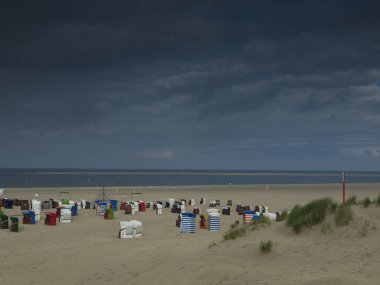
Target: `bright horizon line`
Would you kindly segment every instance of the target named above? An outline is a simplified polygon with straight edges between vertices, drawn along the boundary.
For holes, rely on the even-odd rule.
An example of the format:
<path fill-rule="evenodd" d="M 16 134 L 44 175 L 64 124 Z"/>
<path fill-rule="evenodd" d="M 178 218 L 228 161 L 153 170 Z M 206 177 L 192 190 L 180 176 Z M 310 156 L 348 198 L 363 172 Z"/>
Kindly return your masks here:
<path fill-rule="evenodd" d="M 18 170 L 25 169 L 38 170 L 42 169 L 57 170 L 102 170 L 110 171 L 108 170 L 125 171 L 203 171 L 230 171 L 235 172 L 239 171 L 250 172 L 285 172 L 335 172 L 339 173 L 346 172 L 380 172 L 380 170 L 352 170 L 346 169 L 342 170 L 332 169 L 327 170 L 317 169 L 306 169 L 302 170 L 298 169 L 233 169 L 223 168 L 225 169 L 217 168 L 118 168 L 106 167 L 102 168 L 96 167 L 8 167 L 0 166 L 0 169 L 13 169 Z"/>

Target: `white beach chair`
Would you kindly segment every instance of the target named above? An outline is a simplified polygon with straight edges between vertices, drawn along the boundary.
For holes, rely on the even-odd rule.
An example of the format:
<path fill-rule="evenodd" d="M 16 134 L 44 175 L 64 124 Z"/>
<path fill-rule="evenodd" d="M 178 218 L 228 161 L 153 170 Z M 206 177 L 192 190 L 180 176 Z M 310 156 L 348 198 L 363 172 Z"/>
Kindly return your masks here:
<path fill-rule="evenodd" d="M 71 223 L 71 210 L 67 208 L 63 208 L 62 210 L 61 208 L 61 213 L 60 220 L 59 218 L 60 223 Z M 69 206 L 68 204 L 67 206 Z"/>
<path fill-rule="evenodd" d="M 156 214 L 161 215 L 162 214 L 162 210 L 163 206 L 161 204 L 157 204 L 157 207 Z"/>
<path fill-rule="evenodd" d="M 38 209 L 33 209 L 33 210 L 35 213 L 35 221 L 40 221 L 41 219 L 41 210 L 37 208 Z"/>
<path fill-rule="evenodd" d="M 265 217 L 268 217 L 270 220 L 275 221 L 276 221 L 277 217 L 277 216 L 276 214 L 267 212 L 268 213 L 264 212 L 262 215 Z"/>
<path fill-rule="evenodd" d="M 170 208 L 172 208 L 175 203 L 175 199 L 171 198 L 169 198 L 168 201 L 170 205 Z"/>
<path fill-rule="evenodd" d="M 108 204 L 103 202 L 96 204 L 96 215 L 99 216 L 104 216 L 106 210 L 108 206 Z"/>
<path fill-rule="evenodd" d="M 132 215 L 133 215 L 137 214 L 135 213 L 138 212 L 138 205 L 137 208 L 135 204 L 131 204 L 132 211 Z"/>
<path fill-rule="evenodd" d="M 133 226 L 130 222 L 126 221 L 120 221 L 120 225 L 119 236 L 120 239 L 133 238 Z"/>
<path fill-rule="evenodd" d="M 142 236 L 142 222 L 136 220 L 132 220 L 131 222 L 133 225 L 133 236 L 134 238 L 138 238 Z"/>
<path fill-rule="evenodd" d="M 32 209 L 37 209 L 41 210 L 42 208 L 42 201 L 38 200 L 32 200 Z"/>
<path fill-rule="evenodd" d="M 217 208 L 209 208 L 211 209 L 207 209 L 207 212 L 210 216 L 210 214 L 219 213 L 219 209 Z"/>
<path fill-rule="evenodd" d="M 132 214 L 136 214 L 136 212 L 139 212 L 139 202 L 135 201 L 133 202 L 134 208 L 134 213 Z M 133 208 L 132 206 L 132 210 L 133 212 Z"/>
<path fill-rule="evenodd" d="M 137 238 L 142 236 L 142 223 L 136 220 L 131 220 L 133 221 L 120 221 L 120 225 L 119 236 L 120 239 L 135 238 Z"/>

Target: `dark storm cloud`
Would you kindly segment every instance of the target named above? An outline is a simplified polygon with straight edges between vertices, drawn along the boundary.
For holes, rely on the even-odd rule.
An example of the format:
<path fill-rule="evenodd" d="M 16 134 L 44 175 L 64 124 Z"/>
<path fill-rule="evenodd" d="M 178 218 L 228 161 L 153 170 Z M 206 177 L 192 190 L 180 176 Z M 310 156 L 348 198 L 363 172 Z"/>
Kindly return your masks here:
<path fill-rule="evenodd" d="M 278 1 L 263 3 L 243 0 L 239 3 L 216 1 L 211 4 L 201 2 L 189 4 L 174 2 L 117 1 L 112 5 L 108 5 L 101 1 L 88 2 L 84 1 L 71 1 L 57 2 L 44 2 L 15 4 L 11 7 L 2 7 L 2 23 L 4 39 L 2 46 L 2 62 L 9 68 L 39 68 L 62 72 L 92 71 L 119 63 L 149 61 L 159 58 L 169 59 L 205 57 L 221 53 L 238 53 L 241 45 L 248 41 L 269 40 L 269 46 L 287 44 L 289 50 L 277 49 L 275 55 L 269 53 L 270 58 L 283 58 L 282 50 L 286 55 L 289 51 L 296 55 L 299 51 L 319 48 L 312 43 L 299 45 L 298 41 L 293 39 L 295 35 L 305 33 L 306 42 L 311 41 L 306 36 L 311 32 L 315 36 L 337 37 L 345 36 L 350 37 L 352 31 L 357 35 L 363 32 L 370 32 L 367 28 L 378 22 L 374 9 L 364 9 L 359 5 L 349 5 L 337 4 L 333 7 L 317 1 Z M 265 53 L 261 52 L 257 55 L 265 60 Z M 256 54 L 248 53 L 249 57 Z M 337 49 L 339 53 L 345 50 Z"/>
<path fill-rule="evenodd" d="M 0 132 L 4 137 L 3 144 L 13 144 L 6 161 L 11 161 L 27 139 L 31 147 L 41 148 L 52 156 L 51 163 L 66 151 L 65 165 L 69 165 L 80 152 L 84 167 L 103 161 L 110 166 L 118 155 L 116 166 L 123 167 L 123 160 L 129 159 L 145 167 L 153 162 L 158 167 L 203 167 L 210 167 L 233 161 L 236 168 L 252 167 L 248 160 L 260 157 L 263 167 L 275 168 L 275 158 L 269 159 L 266 154 L 283 152 L 285 157 L 297 152 L 310 158 L 329 157 L 335 152 L 369 159 L 378 157 L 380 98 L 380 22 L 377 12 L 380 7 L 377 1 L 115 1 L 108 3 L 100 1 L 10 1 L 0 3 L 0 91 L 1 97 Z M 165 160 L 175 164 L 160 165 Z M 20 157 L 15 164 L 24 164 Z"/>
<path fill-rule="evenodd" d="M 90 71 L 119 63 L 148 61 L 160 58 L 173 58 L 187 56 L 192 57 L 192 52 L 204 52 L 206 48 L 217 48 L 233 31 L 218 20 L 211 22 L 201 18 L 197 14 L 197 8 L 192 8 L 192 4 L 184 4 L 152 2 L 137 1 L 137 4 L 130 1 L 117 1 L 111 6 L 101 1 L 89 2 L 76 1 L 64 3 L 37 5 L 30 4 L 14 16 L 14 9 L 4 9 L 4 27 L 11 27 L 10 31 L 4 31 L 5 37 L 5 43 L 2 50 L 9 55 L 17 55 L 16 59 L 5 56 L 1 59 L 8 67 L 33 68 L 38 67 L 56 71 Z M 200 5 L 200 9 L 212 8 L 213 5 Z"/>

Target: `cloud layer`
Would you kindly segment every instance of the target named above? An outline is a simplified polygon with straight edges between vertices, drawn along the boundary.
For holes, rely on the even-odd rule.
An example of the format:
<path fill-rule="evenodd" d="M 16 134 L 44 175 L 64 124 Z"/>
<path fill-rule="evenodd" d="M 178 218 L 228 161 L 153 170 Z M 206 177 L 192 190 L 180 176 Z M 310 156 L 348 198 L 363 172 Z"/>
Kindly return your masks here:
<path fill-rule="evenodd" d="M 0 4 L 0 32 L 2 39 L 0 50 L 0 135 L 1 167 L 70 167 L 272 169 L 319 169 L 380 170 L 380 21 L 377 13 L 380 7 L 377 1 L 217 1 L 182 3 L 175 1 L 91 1 L 38 1 L 13 1 Z"/>

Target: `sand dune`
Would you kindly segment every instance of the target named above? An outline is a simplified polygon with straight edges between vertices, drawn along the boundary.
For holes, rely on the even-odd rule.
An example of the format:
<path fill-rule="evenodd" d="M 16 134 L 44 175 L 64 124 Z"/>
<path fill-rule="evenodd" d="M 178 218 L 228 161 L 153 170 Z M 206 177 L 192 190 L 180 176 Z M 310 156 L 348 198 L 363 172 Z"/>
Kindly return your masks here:
<path fill-rule="evenodd" d="M 181 234 L 175 226 L 176 215 L 163 208 L 163 215 L 156 215 L 152 209 L 134 216 L 126 215 L 122 211 L 115 212 L 115 220 L 108 221 L 96 216 L 93 210 L 79 210 L 79 214 L 71 224 L 59 224 L 55 227 L 45 226 L 42 221 L 35 225 L 20 225 L 20 232 L 12 233 L 7 230 L 0 230 L 0 266 L 1 284 L 103 284 L 107 282 L 111 284 L 333 284 L 379 284 L 380 276 L 380 208 L 372 205 L 368 208 L 353 206 L 355 217 L 350 225 L 338 228 L 330 220 L 331 228 L 327 233 L 322 233 L 319 225 L 296 235 L 282 222 L 275 222 L 269 226 L 260 228 L 232 241 L 223 241 L 223 235 L 232 223 L 243 218 L 234 211 L 236 204 L 251 205 L 267 205 L 271 211 L 289 209 L 297 203 L 304 204 L 314 199 L 328 196 L 340 203 L 341 197 L 341 185 L 271 185 L 268 190 L 263 186 L 232 186 L 164 187 L 136 188 L 136 192 L 142 192 L 146 201 L 165 201 L 169 198 L 182 199 L 196 198 L 197 204 L 203 195 L 207 200 L 220 199 L 223 206 L 229 198 L 233 200 L 233 210 L 230 216 L 221 216 L 221 232 L 211 232 L 197 228 L 196 234 Z M 95 188 L 7 189 L 7 197 L 32 199 L 35 193 L 39 194 L 40 199 L 59 198 L 59 191 L 69 191 L 72 200 L 86 199 L 92 201 L 103 193 Z M 143 222 L 143 237 L 139 239 L 118 240 L 119 221 L 135 219 Z M 347 197 L 355 194 L 359 200 L 368 197 L 374 200 L 380 193 L 380 186 L 372 184 L 347 185 Z M 110 188 L 106 188 L 107 197 L 122 200 L 129 199 L 132 188 Z M 270 254 L 261 253 L 259 247 L 260 241 L 270 239 L 276 244 Z M 21 213 L 20 209 L 5 210 L 7 215 L 16 215 Z M 367 225 L 367 232 L 363 236 L 363 225 Z M 191 212 L 193 207 L 187 206 Z M 208 207 L 202 207 L 203 212 Z"/>

